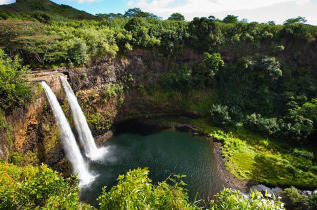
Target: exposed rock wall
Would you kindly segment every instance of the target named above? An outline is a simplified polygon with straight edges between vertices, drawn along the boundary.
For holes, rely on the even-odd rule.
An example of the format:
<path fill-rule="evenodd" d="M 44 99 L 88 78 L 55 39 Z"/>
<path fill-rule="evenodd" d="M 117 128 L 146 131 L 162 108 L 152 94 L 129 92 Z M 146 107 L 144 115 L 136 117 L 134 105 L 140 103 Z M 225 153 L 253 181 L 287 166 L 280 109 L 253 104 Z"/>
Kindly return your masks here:
<path fill-rule="evenodd" d="M 123 57 L 110 58 L 105 58 L 95 61 L 89 66 L 78 68 L 61 68 L 50 71 L 44 71 L 34 72 L 30 76 L 30 80 L 34 86 L 34 101 L 25 108 L 16 109 L 9 113 L 5 113 L 5 121 L 11 128 L 11 133 L 12 139 L 8 139 L 7 131 L 0 127 L 0 159 L 7 159 L 14 153 L 29 157 L 25 160 L 36 164 L 37 163 L 43 162 L 56 169 L 64 172 L 67 167 L 67 161 L 64 157 L 64 153 L 60 139 L 58 129 L 53 115 L 46 99 L 44 91 L 37 87 L 39 81 L 46 81 L 56 95 L 62 105 L 65 113 L 69 118 L 70 123 L 72 123 L 67 102 L 63 92 L 59 77 L 67 75 L 81 106 L 97 140 L 101 144 L 113 134 L 110 130 L 112 124 L 135 118 L 177 114 L 181 114 L 182 110 L 178 109 L 177 105 L 165 104 L 157 104 L 148 100 L 143 97 L 139 87 L 150 84 L 159 79 L 162 74 L 169 71 L 176 65 L 185 63 L 191 66 L 201 60 L 201 56 L 194 51 L 189 49 L 185 50 L 181 56 L 176 60 L 171 61 L 166 58 L 162 58 L 148 50 L 142 49 L 135 49 Z M 290 46 L 286 46 L 286 50 L 283 55 L 286 58 L 289 54 Z M 228 60 L 234 59 L 234 56 L 229 53 L 224 53 Z M 296 59 L 304 65 L 306 61 L 300 58 Z M 121 88 L 125 91 L 120 93 Z M 307 46 L 310 50 L 311 45 Z M 115 84 L 118 86 L 110 86 Z"/>
<path fill-rule="evenodd" d="M 87 67 L 69 69 L 63 68 L 56 69 L 49 71 L 42 71 L 34 72 L 30 75 L 29 79 L 33 86 L 33 102 L 26 107 L 12 110 L 10 113 L 5 113 L 5 121 L 11 128 L 12 141 L 6 137 L 4 129 L 0 128 L 0 158 L 7 160 L 14 154 L 25 158 L 21 164 L 38 163 L 43 162 L 57 170 L 64 171 L 67 167 L 67 161 L 64 157 L 64 152 L 60 141 L 59 132 L 52 113 L 43 90 L 39 84 L 40 81 L 46 81 L 56 95 L 63 108 L 66 115 L 72 125 L 72 120 L 70 116 L 69 109 L 60 81 L 59 77 L 67 75 L 73 89 L 76 94 L 88 120 L 95 136 L 100 136 L 98 142 L 101 143 L 112 135 L 110 128 L 113 123 L 122 120 L 138 117 L 140 113 L 144 116 L 151 113 L 159 114 L 167 111 L 166 108 L 156 108 L 152 109 L 152 105 L 143 100 L 137 89 L 137 85 L 151 83 L 159 78 L 161 74 L 168 71 L 170 64 L 168 60 L 162 60 L 147 50 L 138 49 L 130 53 L 124 58 L 120 57 L 111 59 L 104 59 L 96 61 Z M 110 97 L 105 97 L 105 88 L 112 84 L 118 84 L 124 91 Z M 192 57 L 190 52 L 186 52 L 186 56 L 181 57 L 193 63 L 195 59 L 200 59 L 200 57 Z M 137 108 L 138 112 L 133 111 Z"/>
<path fill-rule="evenodd" d="M 10 134 L 13 139 L 9 139 L 4 133 L 4 129 L 0 129 L 0 147 L 5 155 L 1 158 L 6 160 L 13 154 L 18 155 L 24 158 L 23 162 L 18 164 L 26 164 L 31 163 L 36 164 L 40 162 L 46 163 L 53 167 L 56 164 L 63 159 L 64 155 L 60 142 L 59 134 L 54 117 L 50 110 L 45 94 L 41 87 L 38 83 L 41 81 L 46 81 L 53 91 L 57 96 L 59 100 L 63 101 L 63 92 L 61 88 L 59 76 L 64 76 L 64 74 L 56 72 L 34 72 L 30 77 L 30 81 L 33 85 L 33 102 L 24 108 L 18 108 L 13 110 L 9 113 L 6 113 L 5 118 L 6 123 L 10 126 Z"/>

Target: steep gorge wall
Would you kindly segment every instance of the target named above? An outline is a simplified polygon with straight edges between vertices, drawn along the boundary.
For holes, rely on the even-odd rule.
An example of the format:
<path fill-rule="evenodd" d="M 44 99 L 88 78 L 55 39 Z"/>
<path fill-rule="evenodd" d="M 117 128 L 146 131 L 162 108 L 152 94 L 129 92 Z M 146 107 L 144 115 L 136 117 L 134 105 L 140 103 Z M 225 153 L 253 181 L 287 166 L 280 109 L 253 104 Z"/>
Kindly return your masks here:
<path fill-rule="evenodd" d="M 51 111 L 44 92 L 39 83 L 41 81 L 45 81 L 52 89 L 60 101 L 64 100 L 59 77 L 65 75 L 57 72 L 35 72 L 28 77 L 33 86 L 33 102 L 22 108 L 18 108 L 11 111 L 12 112 L 5 113 L 5 121 L 9 129 L 0 129 L 0 147 L 2 151 L 6 151 L 2 158 L 7 161 L 10 157 L 10 160 L 20 165 L 30 164 L 35 164 L 43 162 L 53 167 L 57 167 L 59 162 L 62 161 L 64 156 L 59 136 L 59 132 L 53 115 Z M 4 135 L 5 132 L 8 135 Z"/>
<path fill-rule="evenodd" d="M 5 121 L 9 129 L 0 128 L 0 159 L 8 160 L 13 155 L 17 154 L 23 157 L 25 163 L 33 163 L 37 164 L 43 162 L 60 171 L 64 171 L 67 167 L 67 161 L 64 157 L 64 153 L 60 139 L 58 129 L 53 115 L 46 99 L 44 91 L 37 87 L 39 81 L 46 81 L 58 98 L 71 124 L 72 120 L 69 111 L 68 105 L 61 86 L 59 76 L 67 76 L 76 94 L 90 126 L 99 144 L 101 144 L 111 136 L 111 126 L 116 123 L 135 118 L 142 118 L 165 115 L 182 114 L 183 111 L 176 105 L 156 103 L 148 100 L 142 94 L 142 87 L 150 84 L 158 80 L 162 74 L 170 71 L 174 65 L 186 63 L 190 66 L 201 61 L 201 56 L 194 51 L 188 49 L 183 52 L 183 55 L 172 61 L 157 55 L 150 50 L 142 49 L 136 49 L 127 53 L 125 57 L 105 58 L 95 61 L 91 65 L 84 67 L 67 69 L 63 68 L 54 69 L 54 71 L 43 71 L 35 72 L 29 77 L 34 86 L 34 101 L 25 108 L 16 109 L 9 113 L 5 113 Z M 224 53 L 227 60 L 234 60 L 235 54 Z M 289 53 L 291 46 L 287 46 L 286 50 L 282 56 L 286 57 Z M 302 60 L 298 57 L 298 62 L 302 62 L 303 66 L 307 60 Z M 111 89 L 122 88 L 123 92 Z M 311 43 L 308 47 L 309 50 L 315 43 Z"/>
<path fill-rule="evenodd" d="M 34 72 L 30 76 L 30 81 L 33 85 L 33 102 L 26 107 L 12 110 L 10 113 L 5 113 L 5 121 L 10 127 L 9 131 L 0 127 L 0 158 L 6 160 L 11 159 L 18 162 L 22 165 L 31 163 L 36 164 L 43 162 L 47 164 L 51 167 L 60 171 L 64 171 L 68 168 L 61 142 L 58 129 L 52 112 L 46 98 L 44 91 L 38 83 L 41 81 L 46 81 L 56 95 L 63 109 L 71 124 L 72 120 L 67 102 L 59 78 L 61 76 L 67 76 L 78 98 L 80 104 L 86 116 L 95 137 L 99 136 L 100 144 L 112 135 L 110 129 L 114 123 L 137 117 L 144 117 L 151 114 L 174 113 L 180 111 L 168 106 L 164 107 L 157 106 L 143 98 L 138 87 L 157 81 L 161 74 L 169 71 L 171 63 L 167 60 L 154 55 L 151 51 L 142 49 L 137 49 L 124 56 L 110 59 L 105 58 L 97 61 L 86 67 L 68 69 L 64 68 Z M 180 60 L 175 62 L 183 63 L 186 62 L 190 65 L 196 62 L 201 58 L 191 51 L 185 51 Z M 109 96 L 105 95 L 106 88 L 116 84 L 125 90 Z"/>

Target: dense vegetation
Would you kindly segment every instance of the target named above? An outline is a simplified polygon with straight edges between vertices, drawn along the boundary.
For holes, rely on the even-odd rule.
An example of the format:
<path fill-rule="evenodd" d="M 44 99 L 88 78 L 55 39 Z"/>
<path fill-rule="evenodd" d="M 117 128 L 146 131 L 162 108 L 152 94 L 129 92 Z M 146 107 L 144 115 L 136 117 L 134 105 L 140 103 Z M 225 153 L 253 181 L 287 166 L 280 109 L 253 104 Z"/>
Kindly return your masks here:
<path fill-rule="evenodd" d="M 0 163 L 0 209 L 7 209 L 93 209 L 93 207 L 79 202 L 79 189 L 76 185 L 76 177 L 66 179 L 43 164 L 39 169 L 31 166 L 21 167 L 6 163 Z M 153 185 L 148 177 L 149 169 L 136 169 L 118 177 L 118 185 L 114 186 L 108 193 L 104 188 L 103 194 L 98 199 L 100 209 L 200 209 L 196 204 L 189 202 L 187 193 L 184 188 L 185 184 L 181 179 L 182 176 L 176 176 L 160 183 Z M 268 197 L 264 197 L 258 192 L 254 192 L 246 199 L 236 191 L 226 189 L 218 195 L 216 200 L 211 201 L 210 206 L 211 209 L 227 209 L 227 207 L 238 209 L 252 209 L 256 206 L 262 209 L 282 209 L 282 203 Z"/>
<path fill-rule="evenodd" d="M 13 60 L 0 49 L 0 109 L 6 110 L 11 109 L 22 106 L 30 102 L 31 98 L 31 88 L 27 82 L 26 75 L 29 71 L 27 67 L 21 65 L 21 59 L 16 55 Z"/>
<path fill-rule="evenodd" d="M 77 209 L 83 205 L 78 200 L 79 189 L 77 185 L 76 177 L 65 179 L 56 172 L 44 165 L 37 168 L 31 166 L 21 167 L 6 163 L 0 163 L 0 209 L 33 209 L 37 208 L 48 209 Z"/>
<path fill-rule="evenodd" d="M 197 18 L 187 23 L 181 14 L 175 13 L 167 20 L 163 20 L 159 17 L 136 8 L 128 10 L 125 14 L 100 14 L 93 16 L 80 12 L 72 13 L 70 8 L 36 0 L 20 1 L 14 5 L 0 7 L 0 59 L 0 109 L 7 110 L 23 105 L 31 100 L 31 93 L 25 77 L 29 70 L 21 64 L 23 59 L 24 63 L 33 67 L 49 68 L 61 66 L 74 67 L 89 65 L 101 58 L 125 57 L 133 49 L 147 50 L 158 60 L 168 66 L 157 82 L 144 87 L 142 82 L 137 84 L 140 91 L 146 99 L 157 104 L 178 104 L 180 109 L 199 115 L 203 118 L 189 122 L 214 138 L 223 142 L 222 153 L 229 171 L 241 180 L 252 180 L 272 186 L 294 186 L 302 188 L 317 188 L 316 142 L 317 134 L 317 71 L 315 50 L 317 46 L 317 26 L 305 25 L 305 19 L 301 17 L 286 20 L 284 25 L 275 25 L 274 22 L 263 23 L 239 21 L 236 16 L 229 15 L 221 21 L 213 16 Z M 194 204 L 189 203 L 180 181 L 171 186 L 164 182 L 154 187 L 147 176 L 147 170 L 137 170 L 119 178 L 119 185 L 102 195 L 99 199 L 102 208 L 109 208 L 109 205 L 146 208 L 157 208 L 161 205 L 178 208 L 195 208 Z M 248 202 L 235 192 L 224 190 L 212 204 L 214 209 L 222 209 L 222 200 L 228 208 L 241 205 L 247 209 L 259 203 Z M 111 84 L 105 87 L 104 94 L 106 99 L 123 94 L 124 90 L 122 84 Z M 44 203 L 36 204 L 27 197 L 23 204 L 16 203 L 4 204 L 31 207 L 48 205 Z M 182 58 L 190 51 L 197 58 L 192 62 Z M 140 196 L 148 202 L 142 203 L 133 202 Z M 143 193 L 131 194 L 139 186 Z M 288 194 L 297 195 L 294 189 L 284 192 Z M 269 205 L 280 205 L 271 200 Z M 95 120 L 94 125 L 103 124 Z M 304 199 L 306 207 L 310 201 Z M 47 194 L 45 198 L 49 199 L 52 194 Z M 256 199 L 261 195 L 255 193 Z M 123 194 L 127 197 L 117 197 Z"/>
<path fill-rule="evenodd" d="M 216 104 L 210 108 L 212 119 L 221 125 L 234 126 L 242 123 L 246 129 L 276 138 L 283 139 L 295 144 L 302 144 L 316 137 L 317 119 L 316 108 L 317 86 L 316 77 L 312 75 L 316 66 L 312 66 L 313 59 L 304 58 L 314 47 L 317 34 L 316 27 L 302 24 L 302 19 L 288 20 L 285 25 L 260 24 L 255 22 L 249 23 L 241 22 L 227 18 L 222 21 L 212 18 L 195 18 L 189 23 L 176 18 L 177 14 L 173 14 L 169 20 L 161 20 L 153 14 L 145 13 L 138 9 L 131 9 L 123 15 L 98 15 L 95 20 L 84 20 L 80 21 L 71 19 L 60 21 L 48 13 L 49 22 L 39 19 L 35 22 L 13 21 L 15 17 L 8 17 L 9 21 L 0 22 L 1 34 L 0 44 L 8 54 L 19 54 L 29 65 L 46 67 L 55 66 L 72 66 L 85 65 L 98 58 L 106 56 L 111 57 L 117 54 L 123 54 L 134 48 L 148 48 L 156 55 L 171 64 L 168 72 L 162 75 L 160 82 L 162 89 L 169 90 L 177 89 L 184 92 L 195 89 L 200 90 L 210 88 L 215 90 L 217 99 Z M 188 48 L 195 49 L 197 53 L 201 55 L 201 61 L 192 65 L 178 63 L 179 58 Z M 292 55 L 292 53 L 302 53 L 299 55 Z M 304 45 L 307 52 L 302 51 Z"/>

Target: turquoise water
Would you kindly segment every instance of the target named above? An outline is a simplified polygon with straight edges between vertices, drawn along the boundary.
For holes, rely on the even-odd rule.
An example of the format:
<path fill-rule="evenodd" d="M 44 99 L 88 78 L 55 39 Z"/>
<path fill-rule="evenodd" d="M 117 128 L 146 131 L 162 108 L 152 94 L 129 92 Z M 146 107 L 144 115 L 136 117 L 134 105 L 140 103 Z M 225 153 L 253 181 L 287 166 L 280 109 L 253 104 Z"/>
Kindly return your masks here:
<path fill-rule="evenodd" d="M 122 133 L 111 138 L 105 145 L 109 151 L 102 161 L 89 163 L 91 173 L 99 175 L 90 187 L 82 190 L 81 195 L 81 200 L 93 205 L 97 204 L 96 199 L 101 193 L 102 186 L 107 186 L 108 191 L 114 185 L 119 174 L 124 174 L 130 169 L 149 167 L 150 172 L 149 177 L 156 183 L 164 180 L 172 174 L 181 174 L 186 175 L 185 181 L 188 185 L 190 199 L 194 200 L 196 195 L 200 198 L 208 199 L 223 188 L 224 183 L 220 177 L 213 149 L 213 143 L 207 139 L 198 137 L 190 133 L 175 131 L 160 131 L 155 133 L 145 133 L 141 134 L 135 133 Z"/>

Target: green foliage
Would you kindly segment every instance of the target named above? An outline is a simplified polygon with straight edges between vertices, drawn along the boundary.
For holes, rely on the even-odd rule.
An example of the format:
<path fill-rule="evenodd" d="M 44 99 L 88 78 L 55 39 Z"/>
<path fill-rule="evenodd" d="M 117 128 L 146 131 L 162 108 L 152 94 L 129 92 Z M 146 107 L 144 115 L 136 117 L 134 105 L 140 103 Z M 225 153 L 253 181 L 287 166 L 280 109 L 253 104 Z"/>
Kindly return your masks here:
<path fill-rule="evenodd" d="M 317 193 L 315 193 L 309 196 L 309 206 L 308 204 L 309 208 L 310 209 L 316 209 L 317 207 Z"/>
<path fill-rule="evenodd" d="M 185 65 L 182 65 L 175 71 L 169 74 L 162 75 L 159 81 L 162 87 L 168 90 L 179 89 L 177 90 L 187 91 L 192 89 L 194 84 L 193 85 L 194 81 L 192 74 L 192 70 L 188 65 L 184 64 Z"/>
<path fill-rule="evenodd" d="M 215 194 L 216 199 L 211 201 L 210 205 L 210 209 L 215 210 L 225 210 L 229 209 L 236 210 L 243 210 L 264 209 L 268 210 L 279 209 L 284 209 L 282 202 L 278 201 L 274 196 L 272 199 L 272 195 L 265 194 L 267 195 L 263 196 L 260 192 L 255 191 L 251 191 L 251 193 L 245 197 L 238 191 L 225 188 L 224 190 L 216 195 Z"/>
<path fill-rule="evenodd" d="M 94 16 L 90 14 L 83 11 L 80 11 L 71 7 L 67 5 L 59 5 L 53 2 L 46 0 L 24 0 L 20 1 L 15 1 L 17 2 L 12 4 L 6 5 L 1 5 L 0 10 L 3 10 L 9 14 L 7 18 L 13 19 L 16 18 L 29 18 L 31 12 L 31 17 L 35 18 L 36 20 L 38 17 L 40 22 L 47 16 L 56 16 L 53 18 L 57 18 L 82 19 L 94 19 Z M 32 16 L 35 14 L 35 17 Z"/>
<path fill-rule="evenodd" d="M 6 142 L 6 144 L 9 149 L 12 148 L 13 144 L 14 137 L 13 134 L 13 129 L 11 125 L 7 122 L 3 111 L 0 108 L 0 128 L 4 134 Z"/>
<path fill-rule="evenodd" d="M 290 144 L 269 138 L 264 137 L 247 131 L 240 128 L 238 129 L 227 128 L 226 132 L 219 128 L 210 126 L 205 119 L 196 119 L 190 121 L 194 126 L 203 132 L 210 135 L 212 138 L 223 142 L 222 153 L 225 160 L 226 168 L 240 180 L 253 180 L 259 183 L 275 186 L 294 186 L 302 188 L 316 188 L 317 178 L 316 167 L 314 161 L 309 157 L 302 156 L 294 153 Z M 302 148 L 297 148 L 300 150 L 305 150 Z"/>
<path fill-rule="evenodd" d="M 276 118 L 262 118 L 260 114 L 258 114 L 252 113 L 254 114 L 250 115 L 247 116 L 245 121 L 244 122 L 244 127 L 250 130 L 264 134 L 271 135 L 273 135 L 280 131 L 280 127 L 278 122 Z"/>
<path fill-rule="evenodd" d="M 203 62 L 208 70 L 209 76 L 213 77 L 219 70 L 220 67 L 224 66 L 224 62 L 221 58 L 221 55 L 218 53 L 208 54 L 210 53 L 205 52 L 203 55 Z"/>
<path fill-rule="evenodd" d="M 223 20 L 224 23 L 237 23 L 238 21 L 238 16 L 231 15 L 227 15 Z"/>
<path fill-rule="evenodd" d="M 105 100 L 109 99 L 110 98 L 115 97 L 119 94 L 123 93 L 123 91 L 124 87 L 122 85 L 118 84 L 116 84 L 110 83 L 109 85 L 105 86 L 104 95 Z"/>
<path fill-rule="evenodd" d="M 191 68 L 185 64 L 181 65 L 177 65 L 175 70 L 168 74 L 163 74 L 160 79 L 159 82 L 164 89 L 170 90 L 175 89 L 183 91 L 188 91 L 194 89 L 202 89 L 211 85 L 212 84 L 214 75 L 218 72 L 220 67 L 224 65 L 224 63 L 219 53 L 215 53 L 211 54 L 205 52 L 203 55 L 203 59 L 202 62 L 195 65 Z"/>
<path fill-rule="evenodd" d="M 299 190 L 294 187 L 289 187 L 291 188 L 287 188 L 282 191 L 282 196 L 287 200 L 290 202 L 290 207 L 294 208 L 295 209 L 307 209 L 308 205 L 309 205 L 309 201 L 308 197 L 300 193 Z"/>
<path fill-rule="evenodd" d="M 297 18 L 293 18 L 287 19 L 288 20 L 284 21 L 284 25 L 288 24 L 301 23 L 306 23 L 307 21 L 308 20 L 304 17 L 298 16 Z"/>
<path fill-rule="evenodd" d="M 142 18 L 150 18 L 159 19 L 161 18 L 151 13 L 145 12 L 144 12 L 139 8 L 132 8 L 130 9 L 129 9 L 125 12 L 123 16 L 129 18 L 135 17 Z"/>
<path fill-rule="evenodd" d="M 305 158 L 313 160 L 314 159 L 314 155 L 313 152 L 310 152 L 306 150 L 294 148 L 293 151 L 294 154 L 300 156 L 304 157 Z"/>
<path fill-rule="evenodd" d="M 168 19 L 168 20 L 183 21 L 185 20 L 185 18 L 182 14 L 178 13 L 175 13 L 171 14 L 169 18 Z"/>
<path fill-rule="evenodd" d="M 107 131 L 108 131 L 112 124 L 111 122 L 104 113 L 94 112 L 86 114 L 87 121 L 89 125 L 89 127 L 95 131 L 99 132 L 97 133 L 101 133 Z"/>
<path fill-rule="evenodd" d="M 120 175 L 118 178 L 118 184 L 112 188 L 109 192 L 106 192 L 106 188 L 103 188 L 103 194 L 98 198 L 100 209 L 198 209 L 192 204 L 188 202 L 188 196 L 184 188 L 185 183 L 181 180 L 182 176 L 176 176 L 173 178 L 169 178 L 168 181 L 172 181 L 174 183 L 170 185 L 165 181 L 158 183 L 158 185 L 153 185 L 148 177 L 149 172 L 147 168 L 143 169 L 137 168 L 139 169 L 131 170 L 125 175 Z"/>
<path fill-rule="evenodd" d="M 267 115 L 273 113 L 276 106 L 275 105 L 279 99 L 276 87 L 280 78 L 282 76 L 282 72 L 280 69 L 280 63 L 274 57 L 260 56 L 255 56 L 253 57 L 249 57 L 243 58 L 234 65 L 230 64 L 225 65 L 222 71 L 219 71 L 217 75 L 217 80 L 216 87 L 219 91 L 219 96 L 221 99 L 222 103 L 230 107 L 236 107 L 237 110 L 250 113 L 254 112 Z"/>
<path fill-rule="evenodd" d="M 21 64 L 22 60 L 17 57 L 12 59 L 0 49 L 0 108 L 6 110 L 11 109 L 25 105 L 31 101 L 32 97 L 31 93 L 31 89 L 27 81 L 26 75 L 29 71 L 28 66 L 22 66 Z"/>
<path fill-rule="evenodd" d="M 188 44 L 192 46 L 201 52 L 215 52 L 223 42 L 223 35 L 221 32 L 220 28 L 220 24 L 212 19 L 208 19 L 204 17 L 203 18 L 199 18 L 195 17 L 189 24 L 188 29 L 190 34 L 190 38 L 189 39 Z"/>
<path fill-rule="evenodd" d="M 211 118 L 212 122 L 214 125 L 225 126 L 230 125 L 231 121 L 231 117 L 229 115 L 228 111 L 228 107 L 226 106 L 217 105 L 213 105 L 210 112 L 211 114 Z"/>
<path fill-rule="evenodd" d="M 52 21 L 52 17 L 46 13 L 39 11 L 34 12 L 31 16 L 31 17 L 36 19 L 37 20 L 42 23 L 50 23 Z"/>
<path fill-rule="evenodd" d="M 33 209 L 37 208 L 50 209 L 77 209 L 81 207 L 81 203 L 79 201 L 79 188 L 75 186 L 78 184 L 74 177 L 65 180 L 62 176 L 50 169 L 45 164 L 37 168 L 29 166 L 25 167 L 19 167 L 6 163 L 0 163 L 0 206 L 1 209 Z"/>
<path fill-rule="evenodd" d="M 28 151 L 22 155 L 20 154 L 22 153 L 14 152 L 11 154 L 10 154 L 8 162 L 10 163 L 14 163 L 12 164 L 20 166 L 34 165 L 39 162 L 36 154 L 30 151 Z"/>

